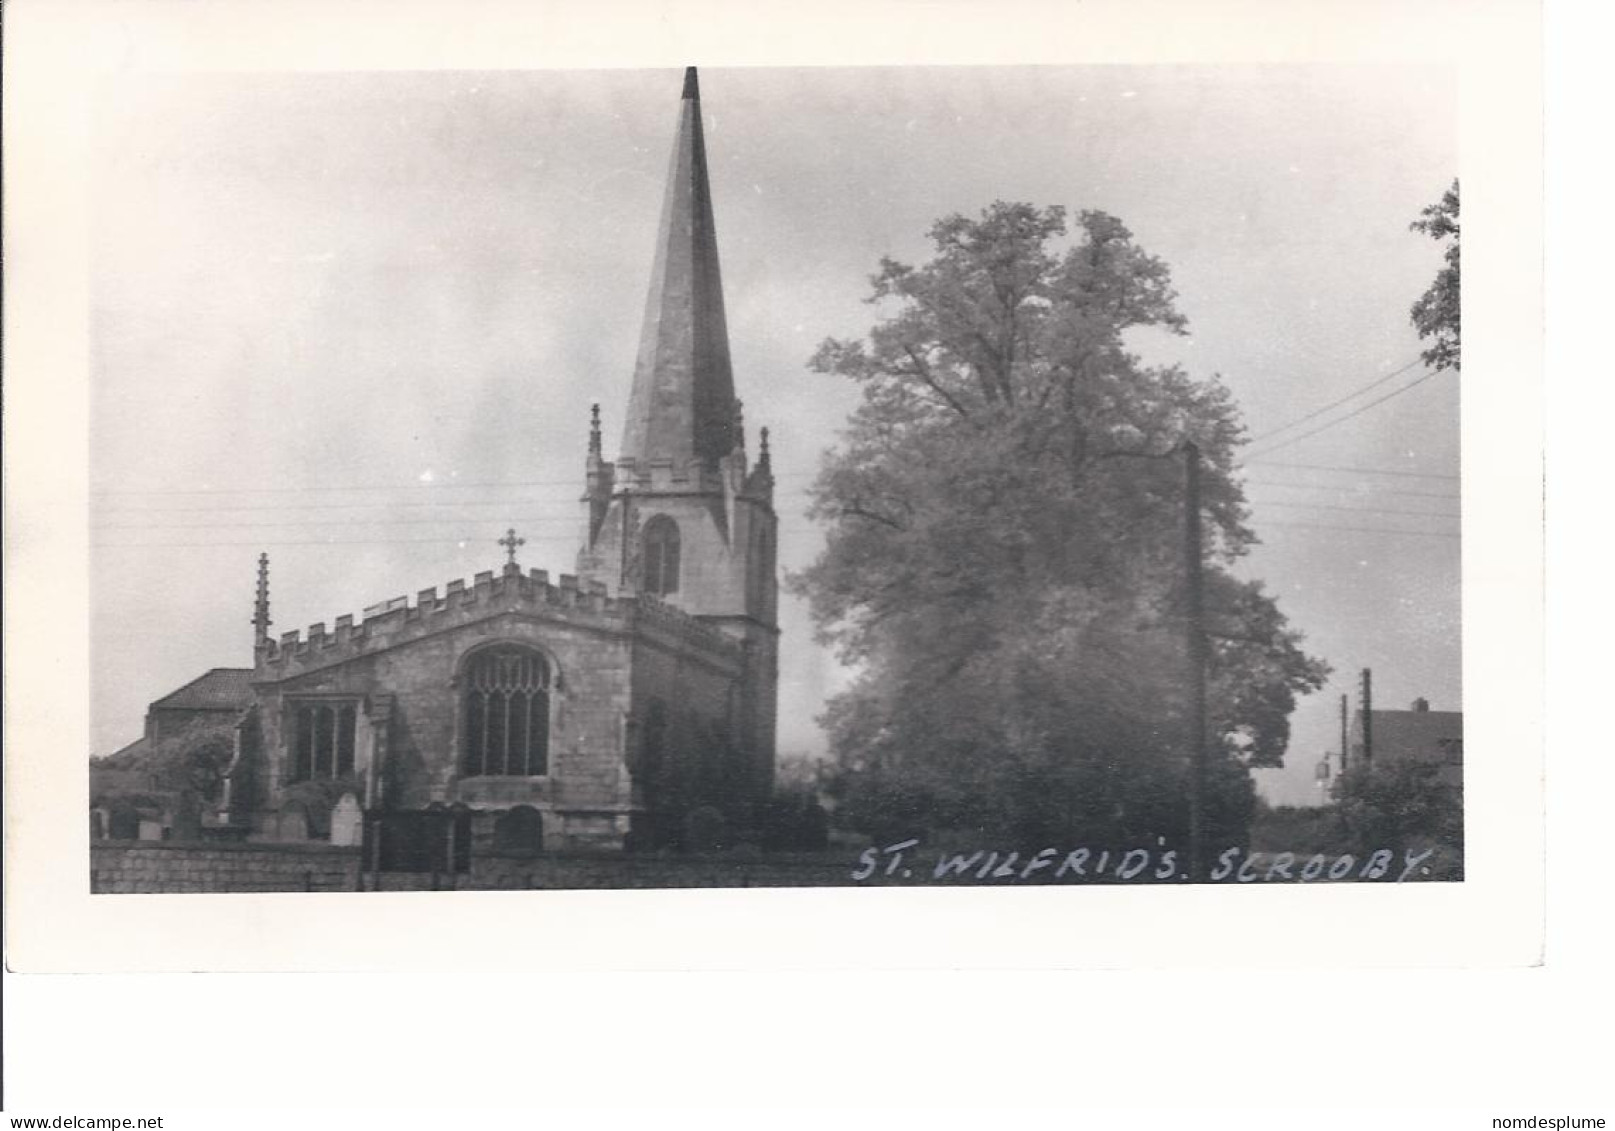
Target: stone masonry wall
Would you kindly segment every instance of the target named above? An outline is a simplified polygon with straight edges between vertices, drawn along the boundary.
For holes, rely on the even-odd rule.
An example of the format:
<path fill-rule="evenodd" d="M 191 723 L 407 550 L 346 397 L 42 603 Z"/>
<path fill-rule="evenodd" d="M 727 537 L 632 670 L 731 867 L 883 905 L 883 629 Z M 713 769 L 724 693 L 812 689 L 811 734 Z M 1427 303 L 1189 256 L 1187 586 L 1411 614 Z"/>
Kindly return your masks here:
<path fill-rule="evenodd" d="M 96 893 L 281 892 L 356 891 L 359 872 L 359 849 L 316 845 L 245 846 L 123 842 L 96 844 L 91 847 L 91 892 Z"/>
<path fill-rule="evenodd" d="M 475 858 L 468 874 L 382 873 L 381 891 L 474 890 L 555 890 L 844 885 L 854 859 L 822 854 L 777 857 L 670 856 L 570 853 L 547 854 L 528 858 L 489 856 Z M 355 892 L 371 890 L 372 875 L 360 875 L 360 850 L 301 845 L 247 846 L 153 843 L 92 845 L 91 890 L 96 893 L 188 893 Z"/>

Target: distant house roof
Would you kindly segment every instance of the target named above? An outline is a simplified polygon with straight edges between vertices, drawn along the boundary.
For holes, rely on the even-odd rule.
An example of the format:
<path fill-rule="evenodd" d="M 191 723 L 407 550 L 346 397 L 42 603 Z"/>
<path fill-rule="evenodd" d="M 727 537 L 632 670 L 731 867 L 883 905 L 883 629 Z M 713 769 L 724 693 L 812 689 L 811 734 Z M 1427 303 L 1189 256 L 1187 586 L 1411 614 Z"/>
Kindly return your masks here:
<path fill-rule="evenodd" d="M 243 710 L 252 705 L 253 699 L 251 684 L 253 668 L 215 668 L 151 704 L 152 710 Z"/>
<path fill-rule="evenodd" d="M 1375 710 L 1371 712 L 1372 724 L 1373 754 L 1375 759 L 1416 757 L 1421 758 L 1461 759 L 1463 732 L 1463 712 L 1424 710 Z M 1360 715 L 1352 720 L 1351 739 L 1355 747 L 1363 741 Z"/>
<path fill-rule="evenodd" d="M 118 766 L 124 766 L 136 763 L 145 755 L 150 745 L 149 740 L 143 736 L 105 757 L 103 761 Z"/>

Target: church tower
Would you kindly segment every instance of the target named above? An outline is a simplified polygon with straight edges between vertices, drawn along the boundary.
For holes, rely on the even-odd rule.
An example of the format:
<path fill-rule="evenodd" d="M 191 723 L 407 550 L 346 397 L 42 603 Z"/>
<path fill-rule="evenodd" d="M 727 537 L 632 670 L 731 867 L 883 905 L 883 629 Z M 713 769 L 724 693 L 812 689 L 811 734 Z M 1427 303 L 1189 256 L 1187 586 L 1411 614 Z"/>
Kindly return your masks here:
<path fill-rule="evenodd" d="M 733 725 L 766 784 L 771 781 L 775 747 L 778 653 L 776 550 L 778 529 L 766 429 L 762 430 L 755 462 L 747 454 L 741 406 L 734 392 L 696 68 L 685 71 L 679 117 L 630 398 L 617 461 L 604 460 L 598 407 L 591 420 L 585 491 L 586 535 L 577 565 L 580 576 L 604 584 L 613 595 L 662 601 L 720 629 L 743 644 L 747 676 L 738 692 Z"/>

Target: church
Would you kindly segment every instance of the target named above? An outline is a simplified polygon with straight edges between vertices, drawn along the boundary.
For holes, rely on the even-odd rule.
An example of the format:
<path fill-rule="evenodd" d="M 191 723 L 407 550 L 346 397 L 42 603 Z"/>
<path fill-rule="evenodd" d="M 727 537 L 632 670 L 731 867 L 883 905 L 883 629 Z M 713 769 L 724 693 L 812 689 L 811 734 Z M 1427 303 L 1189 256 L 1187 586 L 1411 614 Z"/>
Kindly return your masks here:
<path fill-rule="evenodd" d="M 554 575 L 518 563 L 522 539 L 510 530 L 499 567 L 301 630 L 271 635 L 268 555 L 259 558 L 251 668 L 216 668 L 150 705 L 144 737 L 125 751 L 159 764 L 201 766 L 189 823 L 158 800 L 156 813 L 116 812 L 115 791 L 92 791 L 93 827 L 113 837 L 205 837 L 248 841 L 407 842 L 412 824 L 445 829 L 452 857 L 480 845 L 515 851 L 706 846 L 716 838 L 745 836 L 773 789 L 778 669 L 776 518 L 767 429 L 750 455 L 731 368 L 696 69 L 687 71 L 627 414 L 616 460 L 606 460 L 598 405 L 592 411 L 583 455 L 580 542 L 574 572 Z M 215 751 L 216 772 L 207 776 L 207 750 Z"/>

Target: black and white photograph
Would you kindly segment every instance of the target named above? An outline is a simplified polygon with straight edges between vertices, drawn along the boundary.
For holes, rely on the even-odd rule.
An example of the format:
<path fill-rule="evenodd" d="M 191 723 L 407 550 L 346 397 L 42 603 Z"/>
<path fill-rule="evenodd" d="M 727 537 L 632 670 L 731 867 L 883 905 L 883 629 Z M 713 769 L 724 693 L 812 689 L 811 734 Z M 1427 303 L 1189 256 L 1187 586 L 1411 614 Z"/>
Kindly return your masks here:
<path fill-rule="evenodd" d="M 539 1126 L 538 1110 L 707 1127 L 906 1126 L 888 1110 L 926 1107 L 925 1127 L 1120 1124 L 1144 1127 L 1594 1127 L 1601 1067 L 1598 916 L 1601 742 L 1562 721 L 1602 702 L 1597 662 L 1554 662 L 1545 627 L 1598 614 L 1544 554 L 1549 485 L 1558 529 L 1599 530 L 1562 460 L 1600 457 L 1601 440 L 1547 441 L 1547 372 L 1574 376 L 1570 415 L 1596 430 L 1596 366 L 1553 360 L 1567 292 L 1545 287 L 1544 156 L 1542 13 L 1528 3 L 832 0 L 801 12 L 704 0 L 601 4 L 18 0 L 5 10 L 5 958 L 7 1118 L 20 1127 Z"/>
<path fill-rule="evenodd" d="M 1463 879 L 1463 718 L 1460 597 L 1460 224 L 1455 73 L 1446 67 L 1201 66 L 700 68 L 676 70 L 188 75 L 110 79 L 97 93 L 91 157 L 91 878 L 94 892 L 359 891 L 797 885 L 1454 882 Z"/>

